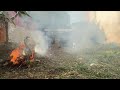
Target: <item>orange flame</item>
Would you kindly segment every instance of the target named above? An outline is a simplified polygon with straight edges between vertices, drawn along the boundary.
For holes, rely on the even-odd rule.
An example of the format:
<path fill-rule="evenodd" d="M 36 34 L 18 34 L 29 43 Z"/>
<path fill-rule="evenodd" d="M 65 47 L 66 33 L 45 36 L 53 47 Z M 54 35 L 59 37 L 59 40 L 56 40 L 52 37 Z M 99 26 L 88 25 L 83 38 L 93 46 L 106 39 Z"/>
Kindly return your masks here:
<path fill-rule="evenodd" d="M 10 61 L 14 64 L 19 64 L 19 62 L 20 58 L 24 60 L 24 59 L 20 57 L 24 56 L 22 54 L 23 50 L 25 47 L 25 46 L 22 42 L 19 47 L 15 49 L 11 52 L 10 57 L 12 57 L 12 59 Z M 34 59 L 34 51 L 32 51 L 32 55 L 30 57 L 30 61 L 33 61 Z"/>

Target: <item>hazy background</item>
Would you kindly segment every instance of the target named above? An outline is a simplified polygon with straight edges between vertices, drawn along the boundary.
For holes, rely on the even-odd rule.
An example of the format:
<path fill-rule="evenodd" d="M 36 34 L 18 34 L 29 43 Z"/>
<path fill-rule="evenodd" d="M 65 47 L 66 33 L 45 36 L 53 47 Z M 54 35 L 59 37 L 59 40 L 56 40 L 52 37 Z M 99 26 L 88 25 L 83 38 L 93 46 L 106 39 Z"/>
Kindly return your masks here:
<path fill-rule="evenodd" d="M 31 36 L 36 45 L 35 48 L 36 52 L 37 52 L 42 55 L 46 55 L 45 54 L 50 46 L 51 47 L 52 44 L 54 40 L 56 40 L 62 48 L 66 51 L 70 53 L 75 53 L 80 51 L 81 50 L 91 48 L 104 43 L 105 41 L 105 36 L 103 31 L 99 29 L 99 27 L 94 23 L 89 22 L 88 19 L 88 12 L 86 11 L 30 11 L 29 13 L 32 17 L 33 18 L 23 17 L 21 20 L 21 22 L 23 26 L 21 26 L 13 28 L 11 25 L 10 29 L 11 28 L 9 32 L 11 33 L 10 39 L 16 42 L 24 41 L 23 40 L 26 35 L 27 35 Z M 13 37 L 18 36 L 15 38 Z M 16 35 L 15 33 L 16 31 Z M 40 50 L 41 49 L 43 50 Z"/>

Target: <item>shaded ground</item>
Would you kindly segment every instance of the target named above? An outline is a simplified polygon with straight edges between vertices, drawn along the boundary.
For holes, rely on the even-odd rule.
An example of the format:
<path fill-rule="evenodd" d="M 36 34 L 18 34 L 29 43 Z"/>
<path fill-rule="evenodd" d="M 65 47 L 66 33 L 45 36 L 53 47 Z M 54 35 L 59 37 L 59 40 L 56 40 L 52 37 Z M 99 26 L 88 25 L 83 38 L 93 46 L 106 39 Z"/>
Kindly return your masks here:
<path fill-rule="evenodd" d="M 32 63 L 31 67 L 27 68 L 7 68 L 9 67 L 0 68 L 0 78 L 3 79 L 120 79 L 120 48 L 118 47 L 113 48 L 113 47 L 104 46 L 94 49 L 90 50 L 80 53 L 74 55 L 63 52 L 63 50 L 61 49 L 57 49 L 51 50 L 46 58 L 36 58 L 37 61 L 33 63 Z M 9 47 L 5 52 L 2 47 L 0 50 L 0 59 L 6 59 L 9 54 L 11 50 L 12 46 L 9 50 Z M 5 49 L 5 46 L 4 47 Z M 6 47 L 7 49 L 7 46 Z"/>

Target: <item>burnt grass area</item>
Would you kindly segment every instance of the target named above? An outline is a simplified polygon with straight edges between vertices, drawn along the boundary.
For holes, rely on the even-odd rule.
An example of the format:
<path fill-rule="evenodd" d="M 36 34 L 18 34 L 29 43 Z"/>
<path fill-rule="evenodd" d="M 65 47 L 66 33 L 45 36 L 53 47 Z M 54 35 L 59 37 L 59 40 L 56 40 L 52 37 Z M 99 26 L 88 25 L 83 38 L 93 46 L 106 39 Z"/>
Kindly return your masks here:
<path fill-rule="evenodd" d="M 0 79 L 120 79 L 120 47 L 118 47 L 112 48 L 106 45 L 106 46 L 103 47 L 103 46 L 93 49 L 88 50 L 86 51 L 82 51 L 76 54 L 69 54 L 63 51 L 62 48 L 53 48 L 50 50 L 49 51 L 46 57 L 37 57 L 35 58 L 35 62 L 29 63 L 28 62 L 28 67 L 23 67 L 25 66 L 20 67 L 2 66 L 0 63 Z M 0 48 L 0 60 L 6 60 L 9 56 L 10 53 L 13 48 L 9 43 L 8 45 L 2 46 Z M 14 46 L 15 48 L 15 45 Z"/>

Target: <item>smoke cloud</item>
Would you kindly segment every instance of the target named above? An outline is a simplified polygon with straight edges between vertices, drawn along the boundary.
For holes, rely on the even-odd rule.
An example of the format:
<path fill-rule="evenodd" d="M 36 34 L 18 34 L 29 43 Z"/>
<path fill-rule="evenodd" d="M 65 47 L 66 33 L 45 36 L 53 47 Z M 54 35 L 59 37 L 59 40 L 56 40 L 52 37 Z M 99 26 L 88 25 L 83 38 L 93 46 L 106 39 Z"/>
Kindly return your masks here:
<path fill-rule="evenodd" d="M 32 18 L 24 17 L 21 20 L 23 24 L 24 27 L 18 27 L 14 28 L 17 29 L 15 31 L 12 26 L 12 29 L 10 30 L 11 36 L 9 37 L 13 40 L 18 42 L 23 40 L 25 36 L 31 36 L 33 41 L 35 45 L 34 50 L 35 48 L 36 53 L 37 53 L 42 56 L 46 55 L 47 52 L 49 47 L 53 45 L 52 44 L 53 40 L 56 40 L 64 51 L 66 51 L 69 53 L 76 53 L 80 51 L 81 50 L 91 48 L 96 46 L 105 42 L 105 37 L 104 33 L 100 30 L 96 24 L 91 23 L 85 19 L 89 17 L 86 17 L 85 13 L 79 12 L 82 13 L 74 17 L 79 19 L 81 16 L 82 20 L 80 20 L 74 19 L 78 21 L 77 22 L 73 21 L 75 22 L 71 23 L 71 14 L 66 11 L 32 11 L 28 13 L 30 14 Z M 21 39 L 16 38 L 16 40 L 15 40 L 14 36 L 16 36 L 20 38 Z M 15 32 L 20 32 L 17 34 L 15 34 Z M 83 14 L 82 16 L 80 15 Z M 82 17 L 83 16 L 85 17 Z"/>
<path fill-rule="evenodd" d="M 76 22 L 78 23 L 73 23 L 75 24 L 71 25 L 71 31 L 69 32 L 69 36 L 67 36 L 67 47 L 65 47 L 65 51 L 70 51 L 68 52 L 76 53 L 82 50 L 86 50 L 97 46 L 98 45 L 104 44 L 105 40 L 105 38 L 104 33 L 100 31 L 98 27 L 94 24 L 87 22 Z"/>

